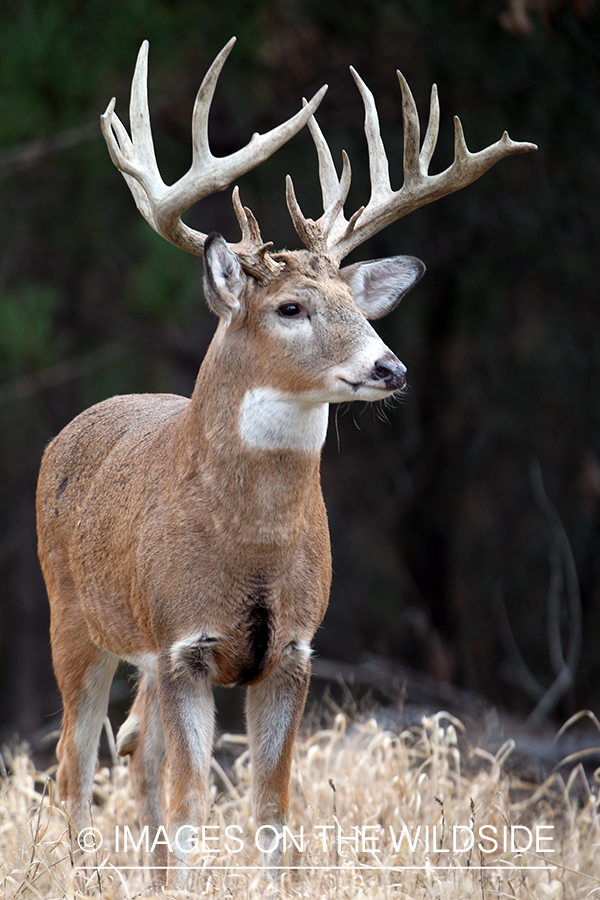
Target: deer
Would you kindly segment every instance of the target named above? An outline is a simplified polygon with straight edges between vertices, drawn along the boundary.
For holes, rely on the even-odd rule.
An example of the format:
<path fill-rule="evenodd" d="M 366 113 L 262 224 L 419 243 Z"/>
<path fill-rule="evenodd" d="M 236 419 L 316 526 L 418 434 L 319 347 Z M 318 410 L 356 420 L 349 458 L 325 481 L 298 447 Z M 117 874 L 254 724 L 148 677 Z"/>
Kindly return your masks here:
<path fill-rule="evenodd" d="M 329 405 L 356 401 L 376 402 L 404 392 L 407 370 L 369 323 L 391 312 L 426 271 L 423 262 L 406 255 L 340 266 L 349 253 L 391 223 L 423 205 L 470 184 L 500 159 L 536 149 L 534 144 L 512 141 L 507 134 L 486 149 L 471 154 L 456 117 L 454 161 L 441 174 L 428 174 L 440 127 L 437 91 L 432 89 L 428 126 L 422 144 L 415 100 L 399 71 L 404 135 L 404 184 L 393 191 L 373 94 L 354 69 L 350 70 L 364 103 L 371 186 L 370 199 L 347 219 L 344 210 L 351 180 L 350 160 L 344 151 L 340 176 L 315 115 L 327 85 L 287 121 L 226 157 L 213 157 L 208 140 L 208 116 L 218 78 L 235 38 L 216 57 L 200 86 L 192 115 L 193 159 L 188 173 L 168 187 L 161 178 L 155 157 L 147 91 L 148 42 L 142 45 L 132 79 L 129 133 L 116 114 L 114 97 L 100 121 L 111 159 L 124 178 L 144 219 L 168 242 L 203 259 L 205 298 L 219 322 L 189 398 L 166 394 L 113 396 L 82 412 L 52 440 L 43 454 L 37 491 L 38 553 L 50 602 L 53 665 L 63 702 L 62 730 L 57 749 L 59 794 L 78 832 L 89 826 L 92 784 L 110 687 L 119 659 L 134 664 L 141 675 L 131 711 L 118 732 L 117 753 L 126 756 L 141 825 L 169 834 L 168 854 L 161 841 L 152 858 L 159 882 L 177 886 L 189 863 L 191 829 L 206 821 L 215 713 L 213 685 L 246 687 L 246 720 L 252 772 L 252 813 L 255 826 L 272 826 L 274 838 L 261 853 L 266 873 L 280 870 L 285 859 L 275 833 L 287 822 L 292 754 L 310 679 L 311 642 L 327 608 L 332 572 L 329 533 L 320 480 L 320 454 L 327 433 Z M 273 153 L 307 124 L 316 148 L 324 213 L 316 220 L 303 216 L 290 175 L 286 181 L 286 205 L 304 249 L 277 251 L 263 240 L 257 220 L 234 187 L 232 201 L 241 232 L 239 243 L 191 229 L 180 218 L 196 201 L 227 186 Z M 165 805 L 165 769 L 170 768 L 168 810 Z"/>

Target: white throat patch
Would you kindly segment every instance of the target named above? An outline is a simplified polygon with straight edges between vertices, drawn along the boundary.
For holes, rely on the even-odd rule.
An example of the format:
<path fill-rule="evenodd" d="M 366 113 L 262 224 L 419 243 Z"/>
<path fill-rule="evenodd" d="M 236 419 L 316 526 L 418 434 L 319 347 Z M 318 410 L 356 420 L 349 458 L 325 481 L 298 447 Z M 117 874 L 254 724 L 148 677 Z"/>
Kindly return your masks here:
<path fill-rule="evenodd" d="M 239 433 L 242 441 L 252 448 L 267 450 L 293 450 L 309 453 L 317 453 L 321 448 L 325 440 L 327 430 L 329 406 L 326 402 L 308 402 L 289 394 L 268 387 L 250 389 L 246 392 L 240 408 L 239 425 Z"/>

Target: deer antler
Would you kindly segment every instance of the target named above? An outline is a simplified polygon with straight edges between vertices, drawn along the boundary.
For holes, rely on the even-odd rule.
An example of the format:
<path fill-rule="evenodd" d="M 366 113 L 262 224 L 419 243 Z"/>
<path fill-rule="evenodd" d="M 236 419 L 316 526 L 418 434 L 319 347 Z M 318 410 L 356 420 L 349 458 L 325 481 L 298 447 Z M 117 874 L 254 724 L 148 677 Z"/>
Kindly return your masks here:
<path fill-rule="evenodd" d="M 327 256 L 338 264 L 355 248 L 393 222 L 420 207 L 473 182 L 503 157 L 537 149 L 536 144 L 512 141 L 506 132 L 498 142 L 477 153 L 471 153 L 466 145 L 460 120 L 455 116 L 455 154 L 453 163 L 439 175 L 428 175 L 428 169 L 437 141 L 439 125 L 439 107 L 436 85 L 432 88 L 429 120 L 423 144 L 420 150 L 420 126 L 414 98 L 401 72 L 397 72 L 402 94 L 402 109 L 404 133 L 404 185 L 394 192 L 390 184 L 388 160 L 380 133 L 379 123 L 374 96 L 352 66 L 351 72 L 361 94 L 365 110 L 365 132 L 368 146 L 371 183 L 371 197 L 366 207 L 361 207 L 347 221 L 342 210 L 348 194 L 351 176 L 349 159 L 344 151 L 342 177 L 338 178 L 329 147 L 314 117 L 309 119 L 309 127 L 317 150 L 324 213 L 316 222 L 304 217 L 296 199 L 291 178 L 287 177 L 287 204 L 296 231 L 308 249 Z"/>
<path fill-rule="evenodd" d="M 189 227 L 182 222 L 181 215 L 197 201 L 210 194 L 224 189 L 234 180 L 268 158 L 303 127 L 319 105 L 327 89 L 323 87 L 305 107 L 285 122 L 263 135 L 255 133 L 245 147 L 223 158 L 216 158 L 211 154 L 208 137 L 208 116 L 218 78 L 236 39 L 232 38 L 214 60 L 203 81 L 196 98 L 192 121 L 193 156 L 190 170 L 173 185 L 167 186 L 162 179 L 156 162 L 151 129 L 147 91 L 148 42 L 144 41 L 139 52 L 132 83 L 130 106 L 131 138 L 115 112 L 115 97 L 111 101 L 101 119 L 102 130 L 113 162 L 123 175 L 142 215 L 156 232 L 173 244 L 195 255 L 202 255 L 206 235 Z M 263 244 L 255 218 L 250 211 L 242 208 L 238 195 L 234 191 L 234 207 L 242 232 L 242 241 L 231 246 L 245 270 L 261 280 L 270 278 L 281 266 L 266 253 L 270 244 Z"/>

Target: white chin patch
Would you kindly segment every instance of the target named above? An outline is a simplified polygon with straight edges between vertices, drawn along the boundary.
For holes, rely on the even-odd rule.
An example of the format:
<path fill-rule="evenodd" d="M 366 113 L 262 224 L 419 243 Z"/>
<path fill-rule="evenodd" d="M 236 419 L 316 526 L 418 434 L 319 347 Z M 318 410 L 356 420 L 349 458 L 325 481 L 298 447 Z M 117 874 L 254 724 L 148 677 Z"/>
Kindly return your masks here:
<path fill-rule="evenodd" d="M 325 441 L 328 422 L 328 404 L 324 402 L 309 402 L 269 387 L 248 389 L 241 404 L 239 419 L 239 434 L 243 442 L 250 447 L 263 450 L 292 450 L 308 453 L 319 452 Z"/>

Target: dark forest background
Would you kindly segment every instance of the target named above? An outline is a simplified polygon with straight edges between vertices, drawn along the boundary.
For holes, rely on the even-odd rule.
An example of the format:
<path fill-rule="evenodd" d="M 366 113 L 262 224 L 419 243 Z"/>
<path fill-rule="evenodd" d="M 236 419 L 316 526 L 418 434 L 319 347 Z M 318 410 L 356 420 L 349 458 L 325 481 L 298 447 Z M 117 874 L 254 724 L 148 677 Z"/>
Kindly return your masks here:
<path fill-rule="evenodd" d="M 166 181 L 176 180 L 190 165 L 190 109 L 207 66 L 233 33 L 239 38 L 218 86 L 210 124 L 213 153 L 224 156 L 290 115 L 326 81 L 331 86 L 317 116 L 339 163 L 343 147 L 354 164 L 349 210 L 368 199 L 368 173 L 361 101 L 347 66 L 354 65 L 375 94 L 395 188 L 402 180 L 401 98 L 394 69 L 402 68 L 426 122 L 430 85 L 438 82 L 442 129 L 431 171 L 443 170 L 452 161 L 452 115 L 460 114 L 470 150 L 482 149 L 508 131 L 513 139 L 538 143 L 539 152 L 502 161 L 475 184 L 396 223 L 347 260 L 408 253 L 424 259 L 428 274 L 378 330 L 409 368 L 409 394 L 394 408 L 350 407 L 333 416 L 323 460 L 323 486 L 331 523 L 335 573 L 330 609 L 315 644 L 320 656 L 354 664 L 373 653 L 482 694 L 517 715 L 547 714 L 561 719 L 576 709 L 600 707 L 600 318 L 598 304 L 600 237 L 600 7 L 591 0 L 226 0 L 219 4 L 195 0 L 3 0 L 0 20 L 0 734 L 38 735 L 61 709 L 50 663 L 47 601 L 36 554 L 34 499 L 37 471 L 44 445 L 80 410 L 112 394 L 142 391 L 189 393 L 215 325 L 202 299 L 201 262 L 161 241 L 142 219 L 100 136 L 99 117 L 113 94 L 125 122 L 133 64 L 142 39 L 150 39 L 150 105 L 159 166 Z M 299 246 L 284 204 L 284 177 L 289 171 L 305 213 L 320 214 L 316 156 L 307 129 L 268 162 L 239 181 L 243 199 L 278 248 Z M 191 225 L 239 239 L 228 192 L 205 200 L 186 217 Z"/>

